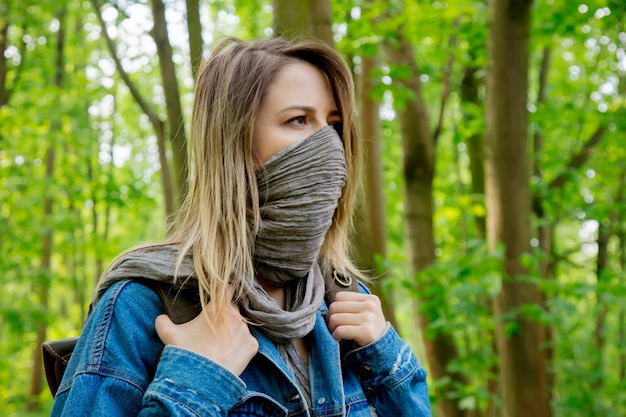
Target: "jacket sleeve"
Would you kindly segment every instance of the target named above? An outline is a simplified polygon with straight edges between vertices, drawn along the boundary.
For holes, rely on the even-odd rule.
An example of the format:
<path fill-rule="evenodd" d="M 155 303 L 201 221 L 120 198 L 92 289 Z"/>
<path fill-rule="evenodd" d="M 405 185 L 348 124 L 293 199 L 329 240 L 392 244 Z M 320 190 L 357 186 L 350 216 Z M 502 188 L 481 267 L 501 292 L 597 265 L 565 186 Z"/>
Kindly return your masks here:
<path fill-rule="evenodd" d="M 71 358 L 60 386 L 51 413 L 51 417 L 66 416 L 107 416 L 111 417 L 142 416 L 226 416 L 245 388 L 243 382 L 236 376 L 209 359 L 187 350 L 171 346 L 164 347 L 157 334 L 154 325 L 155 318 L 165 310 L 157 294 L 138 282 L 123 281 L 112 286 L 96 306 L 85 326 Z"/>
<path fill-rule="evenodd" d="M 426 371 L 419 362 L 409 347 L 399 336 L 389 323 L 385 332 L 378 340 L 366 345 L 349 351 L 343 356 L 344 363 L 352 369 L 358 376 L 363 390 L 371 405 L 375 407 L 379 415 L 392 415 L 396 417 L 431 417 L 430 403 L 426 379 L 427 375 Z M 361 286 L 362 292 L 369 292 L 365 288 Z"/>

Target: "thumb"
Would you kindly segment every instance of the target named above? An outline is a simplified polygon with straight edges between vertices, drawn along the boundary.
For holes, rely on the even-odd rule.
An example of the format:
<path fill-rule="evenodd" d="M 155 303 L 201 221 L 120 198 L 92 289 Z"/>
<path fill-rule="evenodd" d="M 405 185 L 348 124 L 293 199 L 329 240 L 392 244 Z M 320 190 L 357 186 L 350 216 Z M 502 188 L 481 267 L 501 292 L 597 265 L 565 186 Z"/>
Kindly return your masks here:
<path fill-rule="evenodd" d="M 166 345 L 172 343 L 174 338 L 175 324 L 171 320 L 168 315 L 164 314 L 160 314 L 155 320 L 155 329 L 158 335 L 162 342 Z"/>

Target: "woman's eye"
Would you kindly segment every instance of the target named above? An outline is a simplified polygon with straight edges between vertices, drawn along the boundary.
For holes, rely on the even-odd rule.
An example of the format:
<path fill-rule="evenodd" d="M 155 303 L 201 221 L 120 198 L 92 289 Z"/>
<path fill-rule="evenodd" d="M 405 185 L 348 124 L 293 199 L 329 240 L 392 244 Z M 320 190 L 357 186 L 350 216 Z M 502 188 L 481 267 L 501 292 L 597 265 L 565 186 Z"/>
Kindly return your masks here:
<path fill-rule="evenodd" d="M 306 116 L 302 115 L 303 116 L 299 116 L 289 119 L 287 123 L 289 124 L 298 125 L 306 124 L 307 119 Z"/>

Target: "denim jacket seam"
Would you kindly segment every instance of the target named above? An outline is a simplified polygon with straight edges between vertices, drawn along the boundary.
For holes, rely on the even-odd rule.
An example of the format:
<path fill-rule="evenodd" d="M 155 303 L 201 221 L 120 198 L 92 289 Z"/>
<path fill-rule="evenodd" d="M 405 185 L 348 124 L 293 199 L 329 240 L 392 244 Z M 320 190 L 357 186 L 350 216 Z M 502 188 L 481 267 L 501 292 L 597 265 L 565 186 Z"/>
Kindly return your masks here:
<path fill-rule="evenodd" d="M 97 329 L 94 333 L 92 350 L 89 356 L 89 361 L 83 365 L 82 369 L 77 369 L 76 376 L 80 373 L 87 373 L 105 377 L 111 377 L 129 384 L 135 387 L 143 394 L 146 388 L 132 373 L 123 371 L 117 368 L 108 367 L 103 365 L 103 361 L 105 357 L 106 343 L 116 307 L 122 292 L 127 286 L 136 281 L 130 280 L 122 280 L 112 286 L 111 293 L 107 298 L 102 315 L 97 325 Z M 147 381 L 148 385 L 151 382 Z"/>
<path fill-rule="evenodd" d="M 360 392 L 360 393 L 350 395 L 345 397 L 344 401 L 346 406 L 354 404 L 357 404 L 361 402 L 368 402 L 364 392 Z"/>
<path fill-rule="evenodd" d="M 89 367 L 85 367 L 82 369 L 78 369 L 73 376 L 77 377 L 81 375 L 92 375 L 101 377 L 112 378 L 116 380 L 124 382 L 134 387 L 143 394 L 145 391 L 145 387 L 138 383 L 131 373 L 125 372 L 118 369 L 102 366 L 100 366 L 96 369 L 90 369 Z"/>
<path fill-rule="evenodd" d="M 113 287 L 111 293 L 106 302 L 105 308 L 101 319 L 98 324 L 97 331 L 95 332 L 94 339 L 93 348 L 90 355 L 90 359 L 87 367 L 89 371 L 98 372 L 98 370 L 101 366 L 101 362 L 104 356 L 105 345 L 107 336 L 109 331 L 116 303 L 121 292 L 131 281 L 123 281 Z"/>
<path fill-rule="evenodd" d="M 187 405 L 187 404 L 176 398 L 170 395 L 158 390 L 154 389 L 149 389 L 146 391 L 146 395 L 153 395 L 156 397 L 163 397 L 175 403 L 183 408 L 187 410 L 195 416 L 202 417 L 203 415 Z"/>
<path fill-rule="evenodd" d="M 347 404 L 344 404 L 340 406 L 328 407 L 324 408 L 315 410 L 316 412 L 315 414 L 320 417 L 324 417 L 343 416 L 345 412 L 346 410 L 347 412 Z"/>

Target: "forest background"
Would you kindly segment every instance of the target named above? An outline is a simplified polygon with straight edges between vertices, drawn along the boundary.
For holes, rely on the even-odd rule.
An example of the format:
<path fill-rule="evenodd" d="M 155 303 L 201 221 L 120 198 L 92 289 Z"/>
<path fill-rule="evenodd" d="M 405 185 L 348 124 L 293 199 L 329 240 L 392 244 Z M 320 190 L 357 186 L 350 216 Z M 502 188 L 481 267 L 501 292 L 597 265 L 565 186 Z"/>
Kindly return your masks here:
<path fill-rule="evenodd" d="M 384 301 L 386 313 L 428 369 L 433 412 L 437 416 L 626 416 L 626 114 L 624 94 L 626 90 L 626 3 L 619 0 L 382 1 L 374 0 L 149 0 L 34 1 L 0 0 L 0 347 L 0 414 L 7 416 L 48 415 L 52 400 L 43 380 L 40 342 L 79 334 L 96 280 L 113 256 L 133 245 L 164 238 L 166 219 L 179 206 L 187 171 L 185 156 L 195 68 L 215 40 L 228 34 L 244 38 L 313 36 L 335 46 L 354 70 L 360 125 L 367 149 L 362 202 L 355 220 L 355 259 L 379 278 L 374 288 Z"/>

